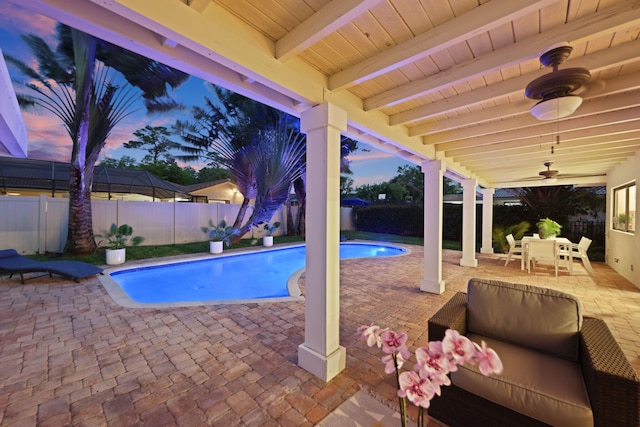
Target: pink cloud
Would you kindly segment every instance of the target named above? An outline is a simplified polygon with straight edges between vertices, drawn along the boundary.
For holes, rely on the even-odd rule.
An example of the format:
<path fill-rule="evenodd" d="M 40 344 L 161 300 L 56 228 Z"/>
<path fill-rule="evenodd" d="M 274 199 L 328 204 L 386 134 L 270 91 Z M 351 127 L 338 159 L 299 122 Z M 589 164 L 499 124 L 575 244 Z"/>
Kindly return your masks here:
<path fill-rule="evenodd" d="M 41 115 L 31 112 L 23 112 L 23 116 L 28 136 L 28 157 L 36 159 L 68 162 L 70 159 L 72 147 L 71 139 L 57 117 L 49 115 Z"/>
<path fill-rule="evenodd" d="M 54 40 L 54 35 L 56 22 L 51 19 L 27 9 L 22 8 L 13 3 L 4 1 L 0 3 L 0 26 L 6 31 L 16 35 L 25 34 L 35 34 L 43 38 L 47 41 Z"/>

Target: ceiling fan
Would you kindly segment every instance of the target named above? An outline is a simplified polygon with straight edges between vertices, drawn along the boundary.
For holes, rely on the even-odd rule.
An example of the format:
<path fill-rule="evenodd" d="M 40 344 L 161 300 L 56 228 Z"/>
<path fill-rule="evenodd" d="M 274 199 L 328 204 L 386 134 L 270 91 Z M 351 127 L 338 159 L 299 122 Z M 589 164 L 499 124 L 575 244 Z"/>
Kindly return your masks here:
<path fill-rule="evenodd" d="M 554 44 L 540 55 L 540 63 L 546 67 L 552 67 L 552 72 L 535 79 L 526 86 L 525 93 L 526 97 L 540 101 L 531 108 L 532 115 L 540 120 L 556 120 L 573 114 L 583 101 L 576 93 L 590 81 L 591 77 L 589 70 L 582 68 L 573 68 L 559 69 L 559 65 L 568 59 L 573 49 L 567 42 Z"/>
<path fill-rule="evenodd" d="M 561 178 L 583 178 L 603 175 L 601 173 L 591 174 L 562 174 L 557 170 L 551 169 L 553 162 L 551 161 L 546 161 L 543 163 L 547 170 L 540 171 L 537 176 L 519 179 L 519 181 L 536 181 L 540 180 L 546 183 L 551 184 L 557 182 Z"/>
<path fill-rule="evenodd" d="M 553 162 L 549 161 L 545 161 L 543 164 L 548 169 L 539 172 L 539 176 L 543 177 L 542 179 L 547 181 L 550 180 L 557 180 L 558 174 L 559 174 L 558 170 L 551 170 L 550 167 L 552 166 Z"/>

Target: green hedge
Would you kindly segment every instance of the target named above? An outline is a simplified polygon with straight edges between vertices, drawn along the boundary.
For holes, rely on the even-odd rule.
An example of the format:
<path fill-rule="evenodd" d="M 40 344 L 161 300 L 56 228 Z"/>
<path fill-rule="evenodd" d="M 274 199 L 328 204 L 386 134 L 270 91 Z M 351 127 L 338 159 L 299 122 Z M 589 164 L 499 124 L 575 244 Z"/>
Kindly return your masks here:
<path fill-rule="evenodd" d="M 419 204 L 411 205 L 378 204 L 354 208 L 356 230 L 407 236 L 423 237 L 424 223 L 423 206 Z M 443 239 L 462 242 L 462 204 L 443 204 Z M 521 206 L 494 206 L 494 225 L 509 226 L 519 222 L 527 217 L 526 209 Z M 477 245 L 481 244 L 482 205 L 477 205 L 476 218 L 476 237 Z"/>

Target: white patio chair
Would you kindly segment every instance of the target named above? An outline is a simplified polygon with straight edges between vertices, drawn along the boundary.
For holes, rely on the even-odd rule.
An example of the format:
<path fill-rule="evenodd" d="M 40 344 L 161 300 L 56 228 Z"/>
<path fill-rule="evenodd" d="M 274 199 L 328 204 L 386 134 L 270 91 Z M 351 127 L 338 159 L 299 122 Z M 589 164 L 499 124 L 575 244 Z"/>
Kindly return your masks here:
<path fill-rule="evenodd" d="M 556 243 L 553 239 L 532 239 L 527 241 L 527 257 L 526 255 L 527 270 L 530 275 L 531 271 L 531 267 L 533 264 L 534 270 L 536 264 L 541 261 L 549 261 L 553 263 L 556 277 L 558 276 L 558 266 L 559 260 L 558 247 Z"/>
<path fill-rule="evenodd" d="M 585 268 L 590 275 L 594 274 L 587 252 L 592 242 L 592 240 L 586 237 L 582 236 L 578 244 L 573 244 L 571 249 L 572 253 L 571 254 L 574 260 L 577 258 L 581 259 Z M 568 250 L 559 250 L 559 256 L 564 258 L 569 259 L 569 254 Z"/>
<path fill-rule="evenodd" d="M 507 258 L 505 264 L 505 266 L 507 266 L 513 255 L 518 255 L 523 256 L 523 249 L 521 245 L 516 241 L 512 234 L 508 234 L 506 237 L 507 241 L 509 245 L 509 250 Z"/>

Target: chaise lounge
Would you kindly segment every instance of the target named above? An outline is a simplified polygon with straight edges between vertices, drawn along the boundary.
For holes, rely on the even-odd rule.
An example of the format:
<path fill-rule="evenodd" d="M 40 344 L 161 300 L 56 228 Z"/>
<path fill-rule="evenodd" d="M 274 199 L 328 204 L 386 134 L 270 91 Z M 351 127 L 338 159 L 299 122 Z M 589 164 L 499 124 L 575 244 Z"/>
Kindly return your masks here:
<path fill-rule="evenodd" d="M 65 260 L 41 262 L 30 259 L 19 254 L 13 249 L 0 250 L 0 273 L 8 273 L 11 277 L 15 274 L 19 274 L 21 279 L 21 284 L 25 282 L 24 274 L 42 272 L 51 275 L 56 275 L 73 280 L 77 283 L 81 279 L 102 273 L 103 269 L 91 264 L 79 261 L 69 261 Z"/>
<path fill-rule="evenodd" d="M 504 370 L 500 375 L 483 376 L 476 367 L 460 366 L 456 372 L 451 373 L 451 386 L 442 388 L 442 395 L 432 400 L 428 412 L 430 416 L 452 426 L 480 425 L 485 426 L 640 426 L 640 381 L 603 320 L 582 315 L 582 304 L 574 296 L 550 289 L 481 279 L 470 279 L 466 294 L 458 291 L 428 322 L 429 340 L 442 340 L 447 329 L 454 329 L 478 343 L 485 341 L 503 360 Z"/>

